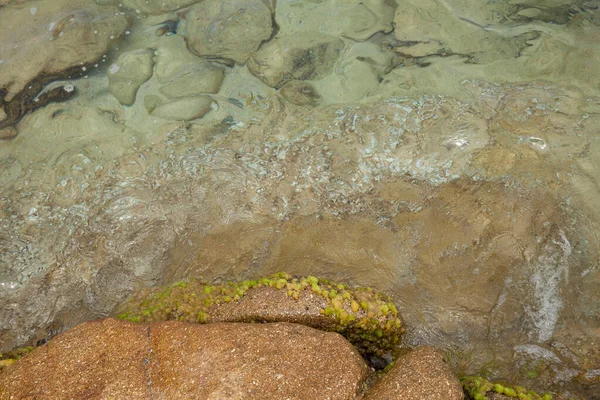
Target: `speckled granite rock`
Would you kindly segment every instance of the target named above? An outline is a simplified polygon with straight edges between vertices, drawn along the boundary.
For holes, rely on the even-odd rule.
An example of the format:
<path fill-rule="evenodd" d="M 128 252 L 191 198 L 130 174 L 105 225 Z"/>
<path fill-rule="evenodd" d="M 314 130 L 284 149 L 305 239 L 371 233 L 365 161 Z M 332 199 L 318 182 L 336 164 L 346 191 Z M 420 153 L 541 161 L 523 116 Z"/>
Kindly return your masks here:
<path fill-rule="evenodd" d="M 431 347 L 422 347 L 399 358 L 389 372 L 371 388 L 363 400 L 388 400 L 392 399 L 413 400 L 461 400 L 465 398 L 460 382 L 452 373 L 450 369 L 445 363 L 440 353 Z"/>
<path fill-rule="evenodd" d="M 0 399 L 134 399 L 250 399 L 279 400 L 287 398 L 345 400 L 356 396 L 370 370 L 355 349 L 338 334 L 324 332 L 300 325 L 284 323 L 268 324 L 214 324 L 204 325 L 170 322 L 147 324 L 135 324 L 109 319 L 84 323 L 58 336 L 45 345 L 35 350 L 0 375 Z"/>

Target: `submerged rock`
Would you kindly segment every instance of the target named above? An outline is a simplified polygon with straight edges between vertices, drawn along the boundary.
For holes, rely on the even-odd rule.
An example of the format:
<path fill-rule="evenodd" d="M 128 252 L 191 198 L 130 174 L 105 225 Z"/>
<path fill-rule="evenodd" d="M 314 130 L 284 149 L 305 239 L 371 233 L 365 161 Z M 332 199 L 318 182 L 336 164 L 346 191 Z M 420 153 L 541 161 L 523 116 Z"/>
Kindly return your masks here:
<path fill-rule="evenodd" d="M 396 9 L 394 20 L 395 26 L 394 34 L 396 41 L 394 45 L 395 49 L 402 54 L 413 57 L 421 57 L 429 55 L 440 55 L 444 56 L 453 54 L 465 56 L 472 62 L 479 63 L 485 63 L 503 59 L 518 57 L 522 49 L 528 46 L 526 42 L 540 35 L 531 28 L 512 32 L 495 32 L 491 25 L 483 25 L 479 21 L 480 15 L 476 14 L 473 20 L 464 15 L 465 9 L 452 10 L 447 3 L 443 3 L 433 0 L 409 0 Z"/>
<path fill-rule="evenodd" d="M 151 110 L 150 115 L 170 120 L 187 121 L 200 118 L 210 111 L 213 100 L 211 98 L 204 96 L 195 96 L 193 97 L 188 97 L 155 106 L 153 101 L 150 103 L 155 107 Z M 155 100 L 156 96 L 151 98 Z M 148 106 L 147 101 L 145 106 Z"/>
<path fill-rule="evenodd" d="M 140 49 L 122 53 L 109 68 L 107 72 L 109 80 L 109 90 L 122 105 L 132 105 L 135 101 L 136 95 L 139 88 L 146 81 L 151 78 L 153 71 L 153 51 L 149 49 Z"/>
<path fill-rule="evenodd" d="M 296 278 L 281 272 L 269 278 L 239 282 L 230 282 L 216 286 L 192 280 L 179 282 L 151 296 L 140 294 L 129 303 L 118 317 L 134 322 L 158 321 L 171 319 L 190 322 L 285 322 L 298 323 L 323 330 L 339 332 L 364 353 L 382 354 L 394 349 L 405 329 L 394 304 L 385 296 L 369 288 L 352 289 L 342 284 L 338 284 L 314 277 Z"/>
<path fill-rule="evenodd" d="M 356 397 L 370 370 L 356 350 L 338 334 L 319 331 L 302 325 L 284 323 L 268 324 L 219 324 L 199 325 L 172 321 L 148 324 L 136 324 L 109 319 L 83 323 L 36 349 L 0 374 L 0 399 L 29 397 L 34 392 L 37 399 L 56 399 L 60 398 L 89 399 L 121 398 L 134 399 L 160 398 L 171 399 L 195 398 L 244 399 L 256 398 L 278 400 L 288 398 L 311 400 L 325 397 L 332 400 L 344 400 Z"/>
<path fill-rule="evenodd" d="M 363 399 L 368 400 L 384 400 L 388 399 L 419 400 L 425 399 L 434 400 L 461 400 L 465 397 L 459 380 L 455 377 L 439 352 L 431 347 L 421 347 L 397 359 L 388 372 L 371 388 Z"/>
<path fill-rule="evenodd" d="M 218 92 L 224 78 L 224 70 L 207 60 L 201 59 L 191 54 L 184 48 L 162 47 L 157 50 L 155 73 L 159 83 L 163 85 L 159 91 L 166 96 L 173 99 L 207 93 L 213 94 Z"/>
<path fill-rule="evenodd" d="M 251 72 L 269 86 L 280 88 L 291 80 L 319 80 L 331 72 L 334 64 L 338 59 L 345 43 L 340 39 L 315 33 L 303 33 L 303 34 L 280 37 L 266 44 L 248 60 L 248 67 Z"/>
<path fill-rule="evenodd" d="M 107 51 L 111 44 L 124 32 L 128 25 L 127 17 L 119 14 L 117 7 L 102 7 L 89 0 L 55 0 L 57 1 L 36 2 L 33 8 L 26 5 L 13 4 L 0 8 L 0 20 L 5 21 L 0 30 L 0 57 L 3 61 L 0 65 L 0 103 L 6 116 L 0 123 L 0 130 L 17 122 L 22 115 L 35 108 L 48 103 L 34 101 L 46 83 L 56 79 L 82 75 Z"/>
<path fill-rule="evenodd" d="M 269 39 L 273 31 L 273 23 L 270 9 L 263 0 L 246 0 L 231 2 L 223 2 L 219 0 L 205 0 L 192 7 L 186 17 L 187 21 L 185 38 L 189 49 L 196 55 L 230 59 L 240 64 L 244 64 L 251 55 L 260 47 L 261 43 Z"/>

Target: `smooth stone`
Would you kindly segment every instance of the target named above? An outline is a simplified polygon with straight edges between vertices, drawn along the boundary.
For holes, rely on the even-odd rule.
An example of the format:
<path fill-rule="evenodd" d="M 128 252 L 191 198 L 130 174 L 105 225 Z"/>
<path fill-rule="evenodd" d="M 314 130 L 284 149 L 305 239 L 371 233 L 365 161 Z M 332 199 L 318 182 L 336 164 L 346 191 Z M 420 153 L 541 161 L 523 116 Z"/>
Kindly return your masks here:
<path fill-rule="evenodd" d="M 291 80 L 319 80 L 331 72 L 334 64 L 338 59 L 345 43 L 340 39 L 315 33 L 304 33 L 297 35 L 291 35 L 278 38 L 266 44 L 248 60 L 248 67 L 251 72 L 265 83 L 271 87 L 280 88 Z"/>
<path fill-rule="evenodd" d="M 530 32 L 523 30 L 523 34 L 506 37 L 477 25 L 483 23 L 485 15 L 479 14 L 475 8 L 472 15 L 459 17 L 464 11 L 459 8 L 455 10 L 435 0 L 406 0 L 401 7 L 397 7 L 394 19 L 395 26 L 394 35 L 398 42 L 397 51 L 405 56 L 414 57 L 442 54 L 447 55 L 452 54 L 471 55 L 470 62 L 485 63 L 498 60 L 517 57 L 521 49 L 527 47 L 527 41 L 536 36 L 532 28 Z"/>
<path fill-rule="evenodd" d="M 153 52 L 148 49 L 140 49 L 122 53 L 108 69 L 107 73 L 109 80 L 109 90 L 120 103 L 124 105 L 132 105 L 135 101 L 136 95 L 139 87 L 151 77 L 153 72 Z"/>
<path fill-rule="evenodd" d="M 173 321 L 148 324 L 134 324 L 108 318 L 83 323 L 59 335 L 46 344 L 34 350 L 0 374 L 0 398 L 30 398 L 32 392 L 40 399 L 213 399 L 312 400 L 318 398 L 333 400 L 347 400 L 357 396 L 370 371 L 356 349 L 340 335 L 290 323 L 249 324 L 238 323 L 192 324 Z"/>
<path fill-rule="evenodd" d="M 259 49 L 260 45 L 271 37 L 273 30 L 273 20 L 270 8 L 261 0 L 244 0 L 232 2 L 223 2 L 219 0 L 206 0 L 192 6 L 186 17 L 187 21 L 185 38 L 188 48 L 196 55 L 230 59 L 239 64 L 244 64 L 253 53 Z"/>
<path fill-rule="evenodd" d="M 163 85 L 160 89 L 161 93 L 170 98 L 176 98 L 187 97 L 205 93 L 209 93 L 213 94 L 218 93 L 224 78 L 224 73 L 223 68 L 219 67 L 207 60 L 200 59 L 192 54 L 184 48 L 163 47 L 157 50 L 155 74 L 158 80 Z"/>
<path fill-rule="evenodd" d="M 280 89 L 280 94 L 288 101 L 293 104 L 300 105 L 307 105 L 314 106 L 320 101 L 321 97 L 317 92 L 313 85 L 307 82 L 299 81 L 290 81 Z"/>
<path fill-rule="evenodd" d="M 376 33 L 379 32 L 389 33 L 393 30 L 394 10 L 386 1 L 380 0 L 363 0 L 358 4 L 354 3 L 343 8 L 342 15 L 347 22 L 345 27 L 342 32 L 342 36 L 358 41 L 364 41 Z"/>
<path fill-rule="evenodd" d="M 197 96 L 195 97 L 189 97 L 163 104 L 156 107 L 150 114 L 153 116 L 170 120 L 187 121 L 203 117 L 207 113 L 211 110 L 212 99 L 204 96 Z"/>

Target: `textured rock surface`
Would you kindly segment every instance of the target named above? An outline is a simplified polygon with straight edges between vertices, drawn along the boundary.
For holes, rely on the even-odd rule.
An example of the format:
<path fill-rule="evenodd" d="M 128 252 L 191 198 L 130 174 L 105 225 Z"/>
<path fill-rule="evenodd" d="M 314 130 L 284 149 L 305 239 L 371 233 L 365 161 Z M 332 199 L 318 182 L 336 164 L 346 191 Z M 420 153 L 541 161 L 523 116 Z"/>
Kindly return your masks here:
<path fill-rule="evenodd" d="M 341 39 L 314 33 L 305 33 L 297 35 L 284 36 L 271 41 L 263 46 L 248 62 L 248 67 L 252 73 L 268 85 L 279 89 L 290 80 L 318 80 L 331 72 L 333 65 L 337 60 L 344 45 Z"/>
<path fill-rule="evenodd" d="M 224 2 L 220 0 L 205 0 L 192 7 L 186 17 L 187 22 L 185 38 L 189 49 L 194 53 L 200 56 L 220 57 L 230 59 L 242 65 L 258 49 L 262 42 L 267 40 L 271 36 L 273 28 L 271 10 L 263 0 L 246 0 L 231 2 Z"/>
<path fill-rule="evenodd" d="M 282 31 L 288 34 L 294 34 L 302 32 L 312 31 L 336 37 L 345 37 L 357 41 L 364 41 L 377 32 L 390 33 L 393 29 L 394 11 L 395 5 L 393 1 L 379 0 L 338 0 L 336 1 L 302 2 L 278 2 L 276 9 L 276 20 Z"/>
<path fill-rule="evenodd" d="M 82 323 L 57 337 L 52 341 L 38 348 L 18 362 L 7 368 L 0 375 L 0 399 L 99 399 L 113 398 L 148 399 L 147 376 L 148 367 L 146 362 L 150 351 L 148 326 L 131 324 L 110 319 Z"/>
<path fill-rule="evenodd" d="M 262 115 L 244 129 L 205 124 L 165 125 L 155 131 L 138 132 L 124 124 L 119 104 L 102 111 L 90 103 L 70 111 L 60 104 L 52 104 L 22 120 L 20 136 L 0 143 L 3 188 L 0 211 L 0 317 L 2 350 L 34 343 L 87 319 L 107 314 L 139 288 L 195 276 L 205 279 L 244 279 L 284 270 L 296 275 L 312 274 L 372 287 L 394 295 L 409 329 L 402 340 L 410 345 L 429 344 L 459 348 L 458 357 L 476 372 L 494 358 L 499 372 L 512 381 L 527 364 L 540 363 L 538 383 L 549 390 L 567 385 L 574 373 L 593 379 L 600 357 L 598 315 L 600 272 L 594 267 L 598 254 L 596 214 L 600 143 L 596 138 L 600 105 L 575 91 L 544 84 L 496 85 L 482 81 L 464 81 L 461 88 L 472 96 L 460 101 L 449 96 L 390 99 L 360 106 L 281 107 L 279 95 L 255 100 Z"/>
<path fill-rule="evenodd" d="M 474 62 L 490 62 L 501 59 L 518 57 L 521 50 L 527 46 L 527 41 L 537 37 L 538 33 L 523 31 L 522 36 L 516 32 L 512 34 L 502 34 L 486 28 L 479 23 L 481 16 L 476 14 L 474 22 L 465 14 L 470 11 L 469 7 L 461 7 L 456 4 L 443 3 L 435 0 L 409 0 L 396 9 L 394 20 L 396 27 L 394 35 L 398 42 L 399 46 L 397 50 L 402 53 L 413 57 L 419 57 L 436 54 L 441 55 L 455 54 L 467 56 Z"/>
<path fill-rule="evenodd" d="M 460 383 L 446 364 L 441 354 L 432 347 L 421 347 L 397 359 L 394 365 L 368 392 L 363 400 L 387 400 L 391 399 L 414 400 L 460 400 L 464 399 L 464 394 Z"/>
<path fill-rule="evenodd" d="M 34 7 L 18 4 L 13 4 L 0 8 L 0 20 L 5 21 L 0 30 L 0 57 L 3 61 L 0 65 L 0 101 L 7 116 L 0 123 L 0 128 L 15 121 L 23 114 L 36 105 L 31 101 L 40 91 L 44 84 L 53 79 L 70 75 L 79 76 L 107 51 L 111 44 L 124 32 L 128 25 L 127 17 L 119 14 L 117 7 L 100 7 L 90 0 L 57 0 L 36 2 Z"/>
<path fill-rule="evenodd" d="M 127 52 L 120 54 L 116 61 L 110 66 L 107 72 L 109 80 L 109 90 L 117 99 L 122 105 L 132 105 L 136 98 L 136 94 L 140 86 L 152 76 L 153 70 L 153 60 L 154 54 L 152 50 L 148 49 L 141 49 Z"/>
<path fill-rule="evenodd" d="M 279 400 L 287 398 L 302 400 L 321 398 L 344 400 L 354 398 L 369 372 L 368 367 L 355 349 L 338 334 L 322 332 L 304 326 L 284 323 L 274 324 L 216 324 L 202 325 L 171 322 L 138 325 L 110 319 L 84 323 L 58 336 L 4 371 L 0 376 L 0 400 L 25 398 L 50 399 L 66 398 L 83 399 L 125 398 L 130 399 L 268 399 Z"/>
<path fill-rule="evenodd" d="M 405 330 L 395 305 L 384 295 L 370 288 L 352 288 L 312 276 L 299 278 L 280 272 L 273 277 L 239 282 L 229 282 L 218 285 L 207 284 L 194 280 L 187 280 L 173 284 L 151 295 L 137 293 L 119 314 L 120 318 L 135 322 L 174 320 L 190 322 L 286 322 L 297 323 L 328 331 L 339 332 L 364 353 L 375 353 L 380 354 L 393 351 Z"/>

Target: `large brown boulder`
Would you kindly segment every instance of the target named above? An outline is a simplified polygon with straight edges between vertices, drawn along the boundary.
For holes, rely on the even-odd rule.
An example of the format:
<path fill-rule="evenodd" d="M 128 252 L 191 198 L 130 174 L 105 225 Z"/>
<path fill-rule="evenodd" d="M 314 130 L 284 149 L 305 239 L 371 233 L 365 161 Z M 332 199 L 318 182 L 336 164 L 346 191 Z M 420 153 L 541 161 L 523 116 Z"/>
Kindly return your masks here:
<path fill-rule="evenodd" d="M 414 400 L 428 399 L 433 400 L 464 400 L 464 394 L 459 380 L 452 373 L 448 365 L 446 365 L 442 356 L 438 351 L 431 347 L 422 347 L 399 358 L 387 374 L 373 386 L 363 400 L 387 400 L 391 399 Z"/>
<path fill-rule="evenodd" d="M 261 0 L 240 0 L 233 2 L 224 2 L 220 0 L 205 0 L 192 6 L 186 17 L 187 23 L 185 37 L 187 45 L 191 52 L 199 56 L 222 58 L 230 59 L 240 64 L 245 63 L 252 54 L 266 41 L 271 37 L 273 30 L 273 22 L 270 7 Z"/>
<path fill-rule="evenodd" d="M 0 374 L 0 399 L 167 399 L 299 399 L 352 399 L 357 395 L 370 370 L 356 350 L 339 334 L 320 331 L 300 325 L 286 323 L 262 324 L 219 323 L 204 325 L 172 321 L 148 324 L 137 324 L 111 319 L 104 319 L 84 323 L 56 337 L 48 343 L 38 348 Z"/>

